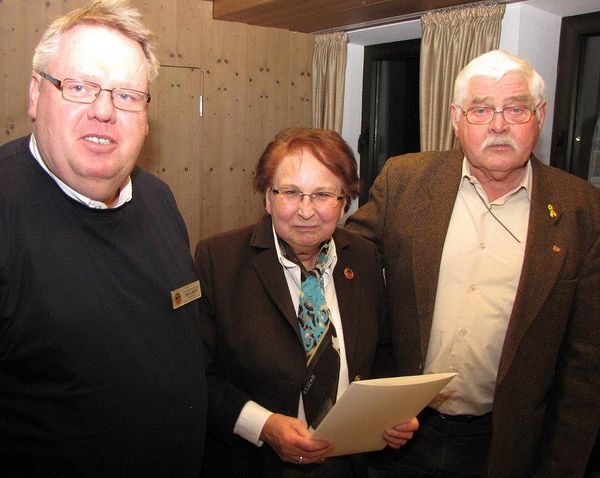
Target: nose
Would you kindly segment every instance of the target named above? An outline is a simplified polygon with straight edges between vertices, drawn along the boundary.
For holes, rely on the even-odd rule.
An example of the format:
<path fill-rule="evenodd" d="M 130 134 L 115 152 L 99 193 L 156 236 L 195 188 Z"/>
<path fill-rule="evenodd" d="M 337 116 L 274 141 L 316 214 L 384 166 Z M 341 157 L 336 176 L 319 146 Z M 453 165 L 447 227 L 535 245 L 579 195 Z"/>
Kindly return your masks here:
<path fill-rule="evenodd" d="M 315 213 L 313 202 L 310 195 L 303 195 L 298 205 L 297 214 L 304 219 L 310 219 Z"/>
<path fill-rule="evenodd" d="M 89 105 L 88 112 L 88 118 L 91 119 L 95 118 L 103 122 L 114 122 L 116 115 L 116 109 L 113 102 L 112 96 L 112 92 L 108 90 L 101 90 L 95 100 Z"/>
<path fill-rule="evenodd" d="M 490 124 L 490 128 L 494 131 L 497 132 L 501 132 L 505 130 L 508 126 L 508 124 L 505 120 L 502 112 L 495 111 L 494 115 Z"/>

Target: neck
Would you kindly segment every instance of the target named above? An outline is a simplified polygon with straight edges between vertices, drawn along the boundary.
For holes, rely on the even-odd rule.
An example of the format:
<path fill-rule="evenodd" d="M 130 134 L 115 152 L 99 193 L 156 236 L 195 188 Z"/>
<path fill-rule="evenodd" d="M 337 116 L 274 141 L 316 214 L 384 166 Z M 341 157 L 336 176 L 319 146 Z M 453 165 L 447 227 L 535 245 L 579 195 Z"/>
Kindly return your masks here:
<path fill-rule="evenodd" d="M 302 264 L 305 268 L 308 271 L 312 270 L 315 266 L 318 252 L 318 249 L 310 252 L 306 251 L 294 251 L 294 253 L 298 259 Z"/>
<path fill-rule="evenodd" d="M 525 167 L 516 170 L 512 170 L 505 174 L 499 174 L 495 173 L 491 174 L 487 174 L 479 170 L 472 169 L 473 176 L 479 181 L 490 203 L 514 189 L 521 183 L 525 174 Z"/>
<path fill-rule="evenodd" d="M 302 249 L 298 249 L 293 247 L 282 239 L 278 238 L 281 246 L 286 257 L 293 262 L 304 267 L 307 271 L 312 270 L 315 266 L 317 258 L 320 248 Z"/>
<path fill-rule="evenodd" d="M 126 187 L 127 183 L 129 180 L 129 176 L 127 176 L 123 182 L 117 189 L 117 190 L 113 192 L 113 194 L 103 199 L 97 199 L 100 201 L 104 203 L 107 207 L 111 208 L 116 206 L 119 200 L 121 191 Z"/>

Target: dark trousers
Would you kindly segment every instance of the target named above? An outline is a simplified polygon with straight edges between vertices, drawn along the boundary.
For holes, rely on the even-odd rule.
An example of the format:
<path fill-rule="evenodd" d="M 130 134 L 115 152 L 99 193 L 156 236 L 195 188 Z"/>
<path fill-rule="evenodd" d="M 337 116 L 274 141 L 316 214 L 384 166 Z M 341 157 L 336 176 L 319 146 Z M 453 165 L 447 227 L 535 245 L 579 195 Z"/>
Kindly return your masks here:
<path fill-rule="evenodd" d="M 296 465 L 286 464 L 286 468 L 283 475 L 284 478 L 360 478 L 348 456 L 330 458 L 321 464 L 303 465 Z"/>
<path fill-rule="evenodd" d="M 394 477 L 427 478 L 448 478 L 485 477 L 492 429 L 491 413 L 480 417 L 459 416 L 455 417 L 442 416 L 434 410 L 427 408 L 419 416 L 420 428 L 406 445 L 398 450 L 386 449 L 374 457 L 372 464 L 380 478 Z"/>

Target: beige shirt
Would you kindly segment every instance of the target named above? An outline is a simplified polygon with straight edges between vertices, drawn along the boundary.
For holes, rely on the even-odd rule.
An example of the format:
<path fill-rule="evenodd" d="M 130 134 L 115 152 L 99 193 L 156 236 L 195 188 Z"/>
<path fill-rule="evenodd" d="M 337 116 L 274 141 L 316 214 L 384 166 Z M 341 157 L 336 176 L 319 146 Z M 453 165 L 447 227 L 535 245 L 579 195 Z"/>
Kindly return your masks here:
<path fill-rule="evenodd" d="M 531 163 L 527 163 L 525 176 L 518 187 L 490 203 L 479 182 L 471 175 L 468 162 L 463 159 L 463 177 L 457 195 L 443 249 L 430 339 L 424 373 L 453 372 L 459 373 L 429 405 L 443 413 L 455 415 L 459 414 L 482 415 L 492 410 L 498 365 L 521 273 L 528 227 L 531 187 Z"/>

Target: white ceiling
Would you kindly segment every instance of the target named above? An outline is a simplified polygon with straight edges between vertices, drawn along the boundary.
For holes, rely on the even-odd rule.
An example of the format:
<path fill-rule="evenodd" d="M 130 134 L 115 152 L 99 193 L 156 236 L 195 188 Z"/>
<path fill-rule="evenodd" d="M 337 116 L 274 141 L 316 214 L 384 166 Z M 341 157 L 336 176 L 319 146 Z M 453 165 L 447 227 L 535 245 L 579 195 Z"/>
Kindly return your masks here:
<path fill-rule="evenodd" d="M 417 19 L 383 26 L 362 29 L 360 30 L 348 31 L 349 43 L 364 46 L 398 41 L 402 41 L 421 37 L 421 29 L 420 20 Z M 527 5 L 561 17 L 577 15 L 600 11 L 600 0 L 530 0 L 522 2 L 514 3 L 512 5 Z"/>
<path fill-rule="evenodd" d="M 561 17 L 583 14 L 600 11 L 600 0 L 530 0 L 522 3 L 524 3 L 544 11 L 555 14 Z"/>

